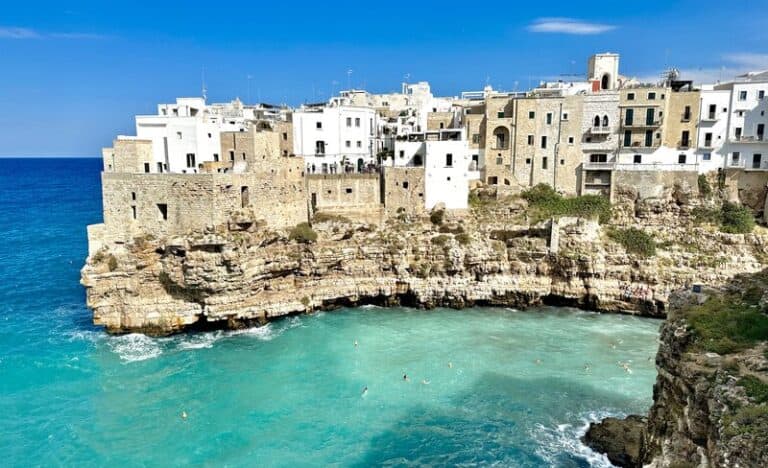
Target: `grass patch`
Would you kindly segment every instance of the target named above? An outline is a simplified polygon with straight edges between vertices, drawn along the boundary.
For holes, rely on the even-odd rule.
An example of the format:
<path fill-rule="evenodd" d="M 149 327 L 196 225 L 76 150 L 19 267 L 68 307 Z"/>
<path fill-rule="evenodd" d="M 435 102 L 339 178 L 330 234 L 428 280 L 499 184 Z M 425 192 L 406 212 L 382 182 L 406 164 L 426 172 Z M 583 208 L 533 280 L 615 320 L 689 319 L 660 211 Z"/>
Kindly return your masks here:
<path fill-rule="evenodd" d="M 712 188 L 705 174 L 700 174 L 698 177 L 698 188 L 700 196 L 705 198 L 709 197 L 712 193 Z"/>
<path fill-rule="evenodd" d="M 760 436 L 764 439 L 768 433 L 768 406 L 762 405 L 760 406 L 746 406 L 739 409 L 735 414 L 726 416 L 724 419 L 725 430 L 724 428 L 725 435 L 731 437 L 743 434 L 751 434 Z"/>
<path fill-rule="evenodd" d="M 656 243 L 650 235 L 636 228 L 628 228 L 626 229 L 610 229 L 607 234 L 611 239 L 621 244 L 628 253 L 640 256 L 646 258 L 656 255 Z"/>
<path fill-rule="evenodd" d="M 734 234 L 742 234 L 751 232 L 755 225 L 755 221 L 753 213 L 746 207 L 729 202 L 724 202 L 720 209 L 697 207 L 692 211 L 693 220 L 698 224 L 702 224 L 706 223 L 711 224 L 718 225 L 722 232 Z"/>
<path fill-rule="evenodd" d="M 768 340 L 768 316 L 754 303 L 746 299 L 752 299 L 736 293 L 730 293 L 720 296 L 712 297 L 703 304 L 689 307 L 685 312 L 685 316 L 693 329 L 695 337 L 694 346 L 703 350 L 723 354 L 737 352 L 755 346 L 759 341 Z"/>
<path fill-rule="evenodd" d="M 768 402 L 768 385 L 752 375 L 747 375 L 738 380 L 738 385 L 743 387 L 747 396 L 754 400 L 756 403 L 760 404 Z"/>
<path fill-rule="evenodd" d="M 471 237 L 466 233 L 463 232 L 456 235 L 455 238 L 460 245 L 466 245 L 470 244 L 471 240 Z"/>
<path fill-rule="evenodd" d="M 298 242 L 308 244 L 316 241 L 318 236 L 316 232 L 312 229 L 309 223 L 303 222 L 295 226 L 289 233 L 289 238 Z"/>
<path fill-rule="evenodd" d="M 541 183 L 522 193 L 522 197 L 529 203 L 529 214 L 533 222 L 538 222 L 552 217 L 567 216 L 573 216 L 585 218 L 597 218 L 600 223 L 606 223 L 610 220 L 611 210 L 610 202 L 606 197 L 595 195 L 588 195 L 566 198 L 559 194 L 548 185 Z"/>
<path fill-rule="evenodd" d="M 441 234 L 431 238 L 431 242 L 436 245 L 439 246 L 443 246 L 447 244 L 451 237 L 447 235 Z"/>
<path fill-rule="evenodd" d="M 352 222 L 349 218 L 339 215 L 321 212 L 319 212 L 314 214 L 312 221 L 316 223 L 335 222 L 347 224 L 351 224 Z"/>

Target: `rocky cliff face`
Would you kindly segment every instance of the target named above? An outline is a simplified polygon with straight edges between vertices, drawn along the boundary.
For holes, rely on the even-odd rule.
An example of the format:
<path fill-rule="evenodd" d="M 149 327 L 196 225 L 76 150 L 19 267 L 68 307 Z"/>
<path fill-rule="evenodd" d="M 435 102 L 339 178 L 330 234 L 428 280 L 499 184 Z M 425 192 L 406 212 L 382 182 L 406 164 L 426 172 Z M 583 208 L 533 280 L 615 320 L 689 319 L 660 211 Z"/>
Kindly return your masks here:
<path fill-rule="evenodd" d="M 749 291 L 740 278 L 734 286 L 739 289 L 712 291 L 702 295 L 683 293 L 675 296 L 668 319 L 662 327 L 658 354 L 656 360 L 658 375 L 654 390 L 654 403 L 646 418 L 632 416 L 624 420 L 609 419 L 592 426 L 584 438 L 595 450 L 608 454 L 610 460 L 618 466 L 631 467 L 768 467 L 768 341 L 768 317 L 762 312 L 766 302 L 748 298 L 744 291 Z M 710 295 L 733 298 L 711 307 L 696 305 Z M 746 308 L 747 312 L 735 314 L 723 320 L 713 319 L 731 307 Z M 765 279 L 768 275 L 761 274 L 761 292 L 765 292 Z M 749 341 L 741 341 L 740 335 L 749 336 Z M 718 329 L 708 330 L 708 325 L 715 325 Z M 725 337 L 721 343 L 717 333 Z M 722 354 L 707 350 L 718 349 Z"/>
<path fill-rule="evenodd" d="M 594 221 L 572 218 L 530 225 L 524 207 L 514 203 L 499 203 L 437 220 L 399 215 L 378 228 L 331 216 L 312 223 L 318 239 L 308 244 L 289 237 L 289 233 L 266 230 L 242 219 L 173 239 L 140 238 L 129 244 L 109 245 L 90 258 L 81 273 L 94 321 L 112 333 L 137 332 L 167 334 L 197 327 L 237 327 L 295 313 L 358 303 L 401 304 L 425 307 L 487 305 L 522 307 L 543 303 L 569 304 L 602 311 L 632 313 L 664 317 L 670 291 L 696 283 L 723 284 L 736 272 L 759 270 L 765 254 L 766 238 L 759 235 L 731 235 L 666 219 L 654 225 L 651 215 L 631 221 L 657 238 L 658 253 L 650 259 L 632 255 L 606 235 L 607 229 Z"/>

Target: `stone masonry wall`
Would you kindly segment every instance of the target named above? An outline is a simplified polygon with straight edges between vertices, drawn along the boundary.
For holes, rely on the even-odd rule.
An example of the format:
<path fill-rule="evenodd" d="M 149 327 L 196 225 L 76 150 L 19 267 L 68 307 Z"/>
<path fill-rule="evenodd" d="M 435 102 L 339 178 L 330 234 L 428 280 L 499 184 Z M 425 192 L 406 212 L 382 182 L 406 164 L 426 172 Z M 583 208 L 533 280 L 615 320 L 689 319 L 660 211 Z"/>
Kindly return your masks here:
<path fill-rule="evenodd" d="M 424 194 L 425 186 L 424 182 L 425 174 L 424 168 L 395 167 L 386 167 L 384 173 L 384 204 L 387 214 L 391 216 L 396 214 L 401 208 L 407 212 L 412 213 L 420 213 L 424 211 L 425 203 Z"/>

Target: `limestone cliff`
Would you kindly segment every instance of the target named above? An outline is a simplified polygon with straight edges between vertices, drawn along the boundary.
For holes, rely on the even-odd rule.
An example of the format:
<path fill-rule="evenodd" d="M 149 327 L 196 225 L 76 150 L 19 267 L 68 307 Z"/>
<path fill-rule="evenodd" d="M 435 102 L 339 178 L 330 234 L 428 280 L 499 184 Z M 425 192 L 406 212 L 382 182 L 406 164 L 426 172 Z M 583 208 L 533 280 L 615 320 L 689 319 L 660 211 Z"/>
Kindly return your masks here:
<path fill-rule="evenodd" d="M 632 416 L 624 420 L 609 419 L 592 426 L 584 440 L 595 449 L 608 454 L 610 460 L 619 466 L 632 467 L 768 467 L 768 337 L 768 315 L 764 313 L 766 302 L 763 294 L 768 283 L 768 273 L 738 277 L 728 289 L 707 291 L 703 294 L 683 293 L 677 294 L 661 331 L 660 346 L 656 360 L 658 375 L 654 390 L 654 402 L 646 419 Z"/>
<path fill-rule="evenodd" d="M 172 239 L 137 238 L 130 244 L 109 244 L 90 257 L 81 274 L 89 307 L 94 311 L 94 322 L 113 333 L 134 332 L 167 334 L 197 327 L 237 327 L 295 313 L 357 303 L 404 304 L 422 307 L 488 305 L 523 307 L 547 302 L 576 305 L 595 310 L 665 316 L 669 292 L 696 283 L 723 284 L 737 272 L 760 270 L 768 238 L 760 234 L 734 235 L 691 225 L 676 202 L 663 209 L 630 208 L 614 210 L 623 226 L 634 225 L 656 238 L 657 254 L 648 258 L 628 253 L 606 234 L 613 227 L 574 217 L 531 224 L 524 201 L 517 199 L 476 206 L 467 213 L 438 219 L 401 213 L 380 226 L 356 223 L 336 216 L 319 217 L 312 221 L 317 240 L 291 239 L 290 232 L 264 229 L 245 211 L 226 224 Z"/>

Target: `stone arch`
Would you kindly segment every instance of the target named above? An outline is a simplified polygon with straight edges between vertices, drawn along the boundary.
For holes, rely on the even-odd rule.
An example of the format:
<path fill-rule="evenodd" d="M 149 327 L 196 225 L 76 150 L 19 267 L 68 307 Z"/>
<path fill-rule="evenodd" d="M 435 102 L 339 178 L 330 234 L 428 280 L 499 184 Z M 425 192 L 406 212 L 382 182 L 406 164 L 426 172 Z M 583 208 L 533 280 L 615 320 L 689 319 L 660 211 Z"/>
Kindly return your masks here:
<path fill-rule="evenodd" d="M 608 127 L 609 125 L 609 119 L 607 115 L 604 115 L 602 119 L 602 126 L 604 127 Z"/>
<path fill-rule="evenodd" d="M 494 140 L 494 149 L 506 149 L 509 143 L 509 139 L 510 133 L 506 127 L 500 126 L 495 128 L 493 132 Z"/>
<path fill-rule="evenodd" d="M 607 73 L 602 76 L 601 83 L 601 90 L 605 90 L 609 89 L 610 79 L 610 75 Z"/>
<path fill-rule="evenodd" d="M 598 115 L 597 114 L 594 118 L 593 125 L 595 127 L 599 127 L 601 122 L 600 116 Z"/>

